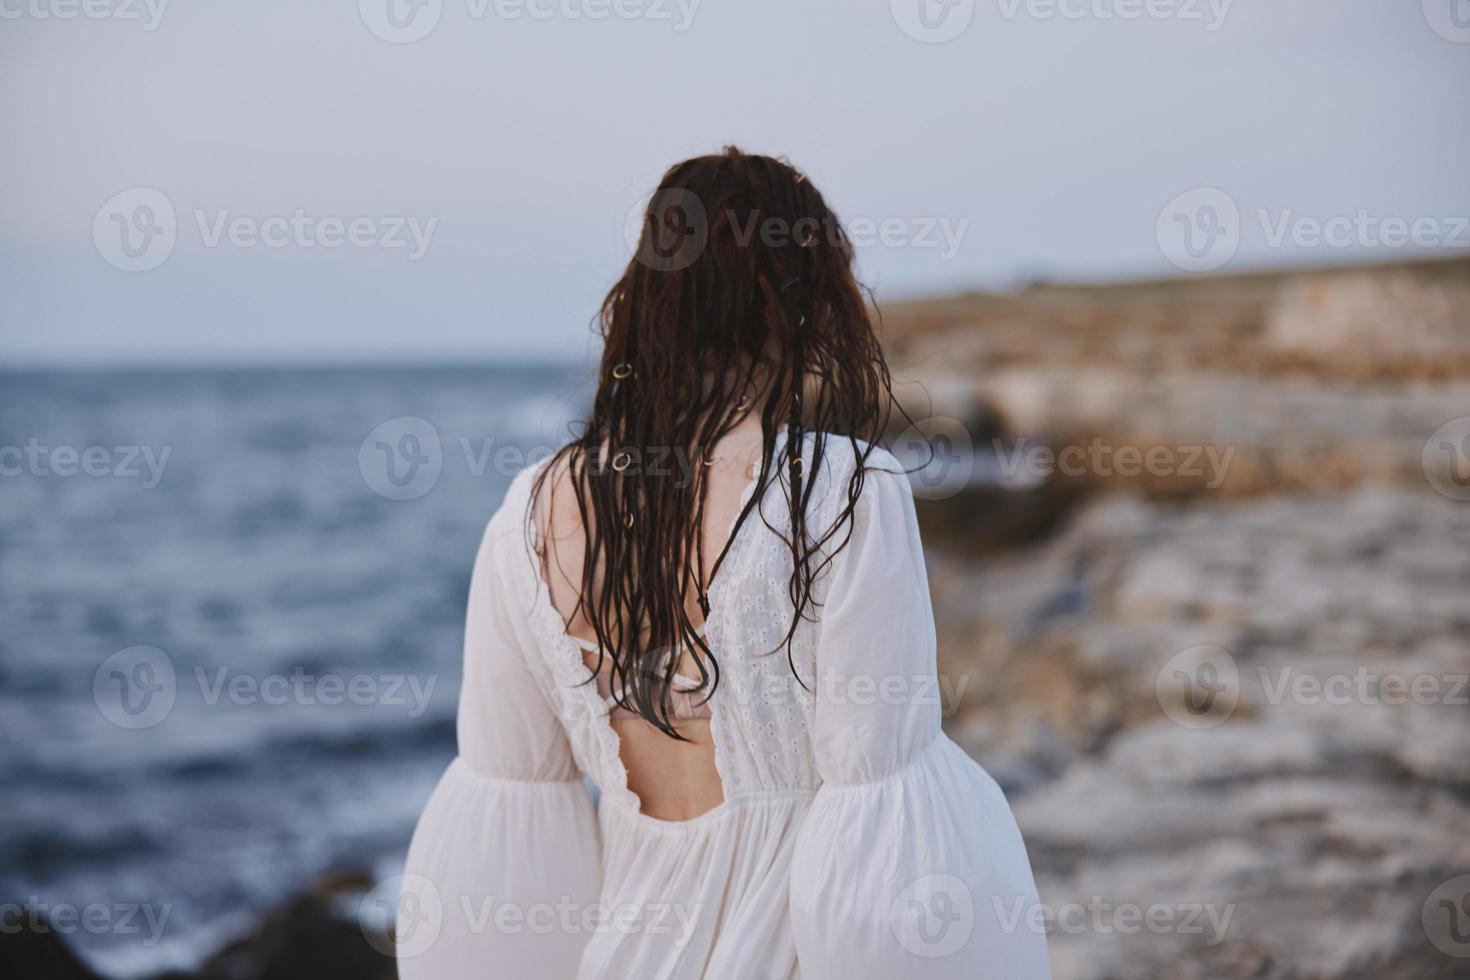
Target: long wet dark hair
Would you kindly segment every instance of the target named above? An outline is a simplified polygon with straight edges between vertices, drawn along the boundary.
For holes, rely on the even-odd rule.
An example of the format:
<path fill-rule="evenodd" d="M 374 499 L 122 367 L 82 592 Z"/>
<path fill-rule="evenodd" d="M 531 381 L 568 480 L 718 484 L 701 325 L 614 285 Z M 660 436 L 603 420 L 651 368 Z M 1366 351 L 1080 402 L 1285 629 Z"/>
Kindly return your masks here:
<path fill-rule="evenodd" d="M 707 616 L 709 583 L 704 576 L 705 461 L 723 435 L 752 412 L 760 417 L 763 451 L 754 491 L 735 522 L 736 534 L 774 480 L 789 501 L 790 526 L 773 528 L 789 547 L 793 568 L 788 591 L 795 612 L 781 643 L 791 662 L 791 642 L 801 618 L 811 618 L 814 584 L 825 565 L 847 543 L 871 445 L 882 435 L 892 403 L 891 381 L 862 290 L 853 276 L 853 249 L 838 220 L 811 181 L 784 161 L 727 147 L 722 153 L 689 159 L 670 168 L 647 205 L 635 255 L 600 307 L 599 328 L 605 342 L 595 400 L 584 430 L 541 471 L 531 497 L 534 510 L 550 475 L 564 468 L 586 532 L 580 597 L 568 620 L 584 615 L 600 644 L 594 674 L 609 660 L 618 702 L 676 739 L 669 690 L 679 660 L 669 650 L 688 650 L 707 699 L 718 685 L 719 665 L 686 604 L 691 589 Z M 858 459 L 839 517 L 827 527 L 808 527 L 808 509 L 829 439 L 849 441 Z M 696 463 L 691 467 L 644 465 L 675 452 Z M 788 430 L 780 460 L 773 457 L 782 425 Z"/>

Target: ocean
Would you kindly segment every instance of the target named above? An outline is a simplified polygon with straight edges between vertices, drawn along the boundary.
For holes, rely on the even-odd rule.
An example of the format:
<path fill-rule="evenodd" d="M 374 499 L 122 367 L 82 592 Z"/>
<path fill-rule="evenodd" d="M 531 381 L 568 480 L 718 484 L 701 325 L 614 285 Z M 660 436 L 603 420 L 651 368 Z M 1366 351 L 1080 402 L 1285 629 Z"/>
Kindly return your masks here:
<path fill-rule="evenodd" d="M 0 373 L 0 730 L 4 820 L 0 822 L 0 903 L 108 910 L 109 929 L 77 928 L 65 938 L 96 967 L 117 976 L 186 964 L 248 925 L 253 915 L 334 868 L 366 866 L 391 875 L 438 774 L 453 755 L 465 594 L 479 535 L 517 469 L 563 442 L 586 399 L 587 369 L 535 365 L 491 368 Z"/>

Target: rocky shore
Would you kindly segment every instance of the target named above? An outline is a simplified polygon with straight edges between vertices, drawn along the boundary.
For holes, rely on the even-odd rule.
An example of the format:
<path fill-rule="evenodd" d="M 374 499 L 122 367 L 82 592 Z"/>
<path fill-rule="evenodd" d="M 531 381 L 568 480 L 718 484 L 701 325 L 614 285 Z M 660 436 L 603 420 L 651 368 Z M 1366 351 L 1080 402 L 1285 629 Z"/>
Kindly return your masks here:
<path fill-rule="evenodd" d="M 962 431 L 981 452 L 1047 451 L 1018 479 L 941 484 L 920 504 L 933 570 L 951 732 L 1007 786 L 1039 877 L 1058 980 L 1292 978 L 1449 979 L 1470 967 L 1470 841 L 1470 486 L 1470 362 L 1470 263 L 1460 262 L 1108 287 L 1041 287 L 1010 297 L 977 296 L 905 305 L 887 312 L 896 376 L 921 381 L 905 397 L 922 431 Z M 1225 464 L 1179 472 L 1193 453 Z"/>

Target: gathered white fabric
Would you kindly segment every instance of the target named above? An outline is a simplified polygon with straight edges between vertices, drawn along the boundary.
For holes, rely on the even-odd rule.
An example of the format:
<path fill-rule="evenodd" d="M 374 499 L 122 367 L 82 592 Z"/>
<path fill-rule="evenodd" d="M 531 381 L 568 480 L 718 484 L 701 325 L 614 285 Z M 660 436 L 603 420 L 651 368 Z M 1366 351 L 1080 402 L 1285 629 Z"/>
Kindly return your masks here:
<path fill-rule="evenodd" d="M 941 731 L 933 617 L 911 491 L 896 459 L 875 447 L 847 543 L 820 578 L 815 621 L 799 624 L 789 658 L 779 644 L 791 620 L 789 552 L 774 529 L 790 527 L 785 494 L 767 489 L 733 540 L 709 593 L 708 640 L 721 671 L 709 718 L 724 803 L 689 821 L 664 821 L 642 814 L 630 789 L 607 708 L 543 581 L 526 524 L 533 470 L 519 474 L 483 537 L 471 582 L 458 732 L 460 757 L 450 765 L 425 809 L 410 846 L 397 925 L 401 980 L 477 978 L 663 980 L 853 980 L 861 978 L 1044 980 L 1050 976 L 1043 921 L 1024 845 L 1000 788 Z M 856 457 L 845 439 L 831 438 L 813 490 L 814 528 L 830 527 L 844 505 Z M 601 790 L 595 805 L 583 777 Z"/>

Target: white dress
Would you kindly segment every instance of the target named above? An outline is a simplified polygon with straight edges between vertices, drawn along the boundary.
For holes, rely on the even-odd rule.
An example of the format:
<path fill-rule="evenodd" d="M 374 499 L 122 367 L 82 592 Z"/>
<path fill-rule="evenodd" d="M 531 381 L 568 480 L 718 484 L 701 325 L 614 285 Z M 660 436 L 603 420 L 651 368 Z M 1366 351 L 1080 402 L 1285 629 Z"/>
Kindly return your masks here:
<path fill-rule="evenodd" d="M 739 530 L 711 587 L 707 637 L 721 671 L 709 721 L 725 802 L 695 819 L 675 823 L 643 815 L 628 782 L 608 712 L 549 594 L 528 540 L 526 518 L 532 471 L 520 473 L 484 534 L 471 581 L 458 730 L 459 751 L 428 802 L 409 849 L 397 925 L 401 980 L 588 980 L 937 979 L 1045 980 L 1050 973 L 1034 883 L 1023 843 L 1000 788 L 941 730 L 933 619 L 911 492 L 894 457 L 875 448 L 848 544 L 820 579 L 818 621 L 800 626 L 792 647 L 800 684 L 778 644 L 790 620 L 790 555 L 767 523 L 784 528 L 785 495 L 771 489 Z M 846 440 L 831 439 L 813 494 L 814 528 L 829 526 L 843 504 L 855 459 Z M 583 776 L 601 789 L 596 804 Z"/>

